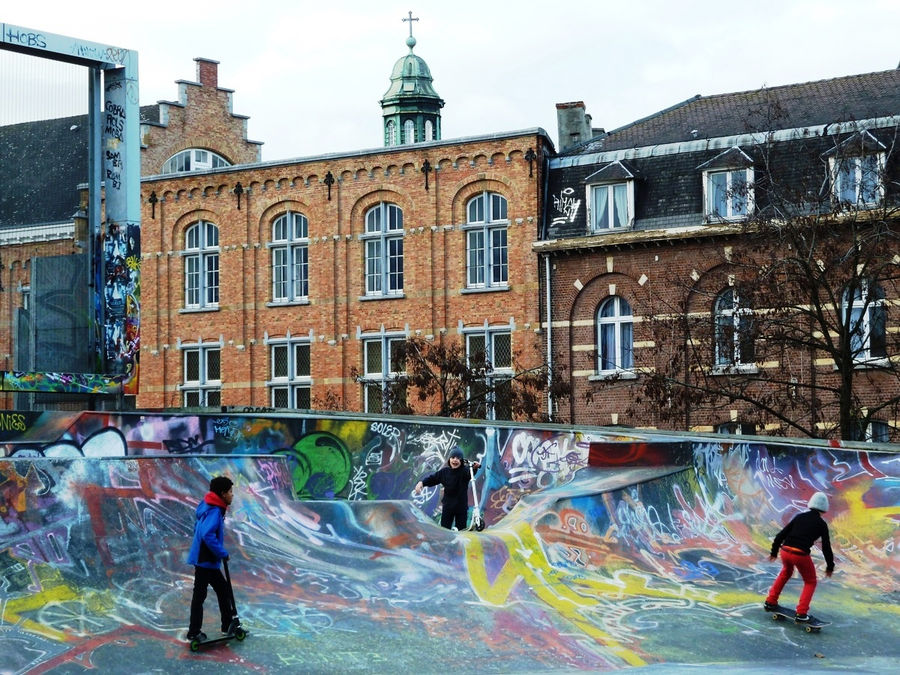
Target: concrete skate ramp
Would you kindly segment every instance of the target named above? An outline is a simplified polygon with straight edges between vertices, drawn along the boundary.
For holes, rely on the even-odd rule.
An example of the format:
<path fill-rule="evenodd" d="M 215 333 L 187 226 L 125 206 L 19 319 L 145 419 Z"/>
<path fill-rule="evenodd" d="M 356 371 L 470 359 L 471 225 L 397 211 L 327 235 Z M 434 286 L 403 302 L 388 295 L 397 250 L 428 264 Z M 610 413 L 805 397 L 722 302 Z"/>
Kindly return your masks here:
<path fill-rule="evenodd" d="M 408 500 L 295 501 L 290 465 L 284 456 L 183 456 L 123 458 L 10 459 L 0 462 L 0 672 L 306 672 L 545 672 L 645 667 L 670 671 L 704 665 L 759 673 L 786 666 L 811 670 L 836 667 L 892 672 L 900 655 L 900 595 L 897 554 L 900 513 L 900 458 L 895 454 L 793 446 L 683 442 L 666 454 L 651 444 L 597 444 L 591 447 L 591 463 L 551 487 L 524 493 L 510 509 L 493 504 L 487 513 L 499 513 L 482 533 L 446 532 Z M 192 579 L 186 560 L 194 509 L 212 475 L 225 473 L 235 479 L 236 497 L 228 516 L 228 542 L 237 603 L 250 637 L 194 655 L 183 645 Z M 778 568 L 767 557 L 771 538 L 817 488 L 831 494 L 830 524 L 838 568 L 832 579 L 821 579 L 812 610 L 835 623 L 819 635 L 807 635 L 794 625 L 773 622 L 761 609 L 763 595 Z M 216 634 L 215 598 L 207 600 L 206 632 Z M 797 580 L 788 585 L 782 601 L 792 604 L 800 587 Z M 488 487 L 486 500 L 509 492 Z"/>

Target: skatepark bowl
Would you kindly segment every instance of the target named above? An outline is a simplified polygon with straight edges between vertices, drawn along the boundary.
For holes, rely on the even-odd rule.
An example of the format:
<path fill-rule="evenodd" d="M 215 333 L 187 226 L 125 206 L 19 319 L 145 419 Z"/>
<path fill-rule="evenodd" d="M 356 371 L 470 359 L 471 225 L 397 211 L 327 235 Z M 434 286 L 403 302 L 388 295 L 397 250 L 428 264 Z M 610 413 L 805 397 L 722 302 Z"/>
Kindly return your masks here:
<path fill-rule="evenodd" d="M 754 674 L 779 670 L 894 672 L 900 656 L 900 593 L 897 556 L 900 515 L 900 449 L 896 446 L 830 444 L 804 440 L 656 433 L 628 430 L 338 414 L 288 415 L 265 411 L 217 415 L 145 413 L 2 413 L 0 442 L 0 674 L 109 672 L 226 673 L 261 672 L 332 673 L 523 673 L 631 670 L 682 672 L 722 668 Z M 226 541 L 238 612 L 250 636 L 192 653 L 185 639 L 194 568 L 186 564 L 195 508 L 215 474 L 232 477 L 235 497 L 226 517 Z M 832 624 L 814 635 L 762 611 L 763 598 L 781 565 L 767 557 L 773 536 L 820 489 L 830 496 L 829 524 L 837 571 L 827 579 L 820 549 L 812 551 L 820 577 L 811 611 Z M 434 487 L 414 496 L 413 485 L 443 464 L 454 447 L 483 463 L 475 484 L 487 527 L 480 533 L 439 528 L 440 494 Z M 206 600 L 204 631 L 219 636 L 215 595 Z M 795 577 L 782 593 L 781 603 L 792 608 L 802 583 Z"/>

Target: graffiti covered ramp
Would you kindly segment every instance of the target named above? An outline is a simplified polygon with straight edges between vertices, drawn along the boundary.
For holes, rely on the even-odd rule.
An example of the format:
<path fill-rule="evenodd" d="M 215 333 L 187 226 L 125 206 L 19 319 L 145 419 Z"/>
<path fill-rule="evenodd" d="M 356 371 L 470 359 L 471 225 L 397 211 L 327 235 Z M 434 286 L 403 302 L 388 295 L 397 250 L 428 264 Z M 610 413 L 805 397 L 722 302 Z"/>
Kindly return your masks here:
<path fill-rule="evenodd" d="M 897 562 L 897 457 L 823 453 L 793 457 L 751 448 L 731 454 L 696 454 L 691 466 L 579 471 L 571 482 L 527 496 L 504 518 L 481 533 L 453 533 L 440 529 L 407 501 L 294 501 L 285 459 L 275 456 L 25 460 L 0 462 L 3 503 L 0 538 L 0 672 L 310 672 L 513 672 L 605 670 L 633 667 L 739 666 L 749 670 L 787 665 L 811 669 L 836 666 L 888 670 L 899 656 Z M 839 571 L 819 586 L 814 607 L 835 623 L 820 635 L 807 635 L 792 625 L 776 624 L 760 609 L 761 599 L 777 568 L 765 556 L 771 537 L 792 508 L 799 479 L 827 483 L 833 496 L 832 525 Z M 190 568 L 184 565 L 194 508 L 210 477 L 223 472 L 235 478 L 237 495 L 230 511 L 228 542 L 238 606 L 251 637 L 192 655 L 183 643 L 191 585 Z M 207 600 L 207 633 L 215 624 L 215 599 Z"/>

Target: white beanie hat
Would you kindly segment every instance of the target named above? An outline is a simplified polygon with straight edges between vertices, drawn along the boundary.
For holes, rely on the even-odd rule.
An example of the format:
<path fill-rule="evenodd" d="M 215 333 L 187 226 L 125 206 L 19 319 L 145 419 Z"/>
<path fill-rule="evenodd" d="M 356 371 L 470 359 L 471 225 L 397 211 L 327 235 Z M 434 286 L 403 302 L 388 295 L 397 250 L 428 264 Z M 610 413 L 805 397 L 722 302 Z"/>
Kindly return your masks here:
<path fill-rule="evenodd" d="M 829 508 L 829 501 L 827 495 L 822 492 L 815 492 L 808 502 L 808 508 L 817 510 L 823 512 L 827 512 Z"/>

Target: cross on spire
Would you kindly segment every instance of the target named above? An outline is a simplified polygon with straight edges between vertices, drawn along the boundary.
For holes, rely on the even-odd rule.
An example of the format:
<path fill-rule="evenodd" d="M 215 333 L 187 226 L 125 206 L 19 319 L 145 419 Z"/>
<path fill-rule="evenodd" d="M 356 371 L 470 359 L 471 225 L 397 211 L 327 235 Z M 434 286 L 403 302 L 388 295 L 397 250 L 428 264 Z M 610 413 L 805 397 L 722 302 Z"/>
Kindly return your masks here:
<path fill-rule="evenodd" d="M 412 27 L 413 27 L 412 21 L 419 21 L 419 18 L 417 17 L 414 18 L 410 10 L 408 13 L 408 18 L 403 18 L 402 21 L 405 22 L 409 22 L 410 37 L 413 37 Z"/>

